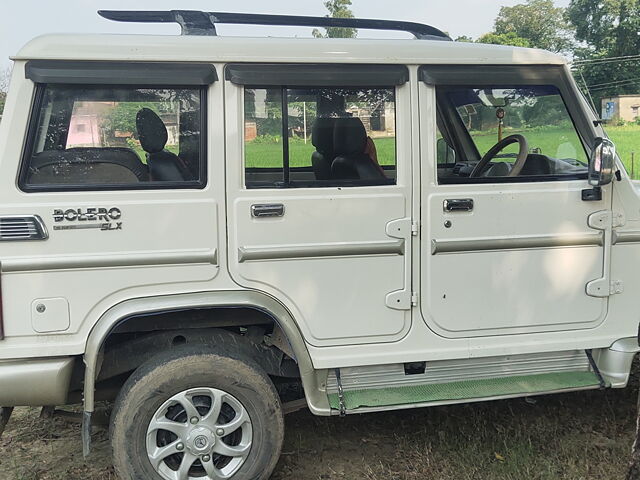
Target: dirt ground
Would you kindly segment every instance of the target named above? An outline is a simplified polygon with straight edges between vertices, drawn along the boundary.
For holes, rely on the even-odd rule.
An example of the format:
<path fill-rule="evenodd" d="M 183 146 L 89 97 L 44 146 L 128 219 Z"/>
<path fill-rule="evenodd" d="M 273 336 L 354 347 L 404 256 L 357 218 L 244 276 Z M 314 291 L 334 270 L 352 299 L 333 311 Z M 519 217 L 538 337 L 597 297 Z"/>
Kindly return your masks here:
<path fill-rule="evenodd" d="M 287 416 L 287 434 L 283 454 L 272 480 L 347 480 L 504 479 L 620 479 L 624 477 L 635 428 L 638 378 L 634 378 L 631 386 L 623 390 L 582 392 L 560 395 L 442 407 L 337 418 L 318 418 L 304 410 Z M 107 431 L 99 428 L 94 432 L 92 456 L 86 461 L 82 458 L 79 425 L 60 419 L 40 419 L 38 409 L 17 409 L 0 443 L 0 480 L 116 480 L 111 467 Z"/>

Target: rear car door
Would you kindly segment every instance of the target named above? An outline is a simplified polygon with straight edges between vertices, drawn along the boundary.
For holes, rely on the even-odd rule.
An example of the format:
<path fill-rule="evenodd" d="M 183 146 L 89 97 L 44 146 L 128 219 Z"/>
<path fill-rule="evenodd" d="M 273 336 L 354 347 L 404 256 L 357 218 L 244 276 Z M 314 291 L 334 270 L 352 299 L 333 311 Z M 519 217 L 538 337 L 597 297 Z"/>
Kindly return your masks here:
<path fill-rule="evenodd" d="M 410 326 L 411 291 L 410 270 L 411 213 L 410 208 L 410 105 L 407 68 L 403 66 L 363 65 L 261 65 L 241 64 L 226 66 L 225 94 L 227 107 L 227 177 L 229 233 L 229 263 L 232 276 L 240 285 L 267 292 L 282 301 L 293 312 L 308 343 L 318 346 L 394 341 L 405 335 Z"/>

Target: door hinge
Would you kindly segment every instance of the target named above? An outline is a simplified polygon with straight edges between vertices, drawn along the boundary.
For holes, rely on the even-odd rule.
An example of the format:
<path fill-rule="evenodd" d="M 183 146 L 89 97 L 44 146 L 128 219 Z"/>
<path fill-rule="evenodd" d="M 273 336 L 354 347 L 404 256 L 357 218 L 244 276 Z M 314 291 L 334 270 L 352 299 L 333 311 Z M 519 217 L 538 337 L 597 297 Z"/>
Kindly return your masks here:
<path fill-rule="evenodd" d="M 389 293 L 386 297 L 386 305 L 390 308 L 396 310 L 409 310 L 413 307 L 417 306 L 418 296 L 416 292 L 411 292 L 407 290 L 400 290 Z"/>
<path fill-rule="evenodd" d="M 612 224 L 612 212 L 607 210 L 603 210 L 601 211 L 595 212 L 589 215 L 587 223 L 590 228 L 598 230 L 607 230 Z"/>
<path fill-rule="evenodd" d="M 626 223 L 626 219 L 624 213 L 617 212 L 613 212 L 612 217 L 612 227 L 615 228 L 624 226 Z"/>
<path fill-rule="evenodd" d="M 625 215 L 620 212 L 614 212 L 607 210 L 604 210 L 595 212 L 588 217 L 588 227 L 598 230 L 606 230 L 610 227 L 615 228 L 620 227 L 625 225 L 626 221 Z"/>
<path fill-rule="evenodd" d="M 603 278 L 601 279 L 597 279 L 587 283 L 586 288 L 586 293 L 590 296 L 602 298 L 607 297 L 612 295 L 621 294 L 624 292 L 624 286 L 622 281 L 618 280 L 612 281 L 607 285 L 607 279 Z"/>
<path fill-rule="evenodd" d="M 412 292 L 411 295 L 411 305 L 414 307 L 416 307 L 418 303 L 418 296 L 416 292 Z"/>
<path fill-rule="evenodd" d="M 386 234 L 394 238 L 406 239 L 410 236 L 416 236 L 419 230 L 419 226 L 418 222 L 414 222 L 409 218 L 402 218 L 389 222 L 386 226 Z"/>
<path fill-rule="evenodd" d="M 609 296 L 623 293 L 624 287 L 622 280 L 611 280 L 610 275 L 610 251 L 612 239 L 615 238 L 615 228 L 622 226 L 626 223 L 626 219 L 623 213 L 606 210 L 591 213 L 588 218 L 588 226 L 593 229 L 600 230 L 604 236 L 602 245 L 605 249 L 603 257 L 603 270 L 604 272 L 602 277 L 591 281 L 586 284 L 586 294 L 593 297 L 604 298 Z"/>
<path fill-rule="evenodd" d="M 613 295 L 618 294 L 622 294 L 624 291 L 624 287 L 623 282 L 619 280 L 616 280 L 611 282 L 610 294 Z"/>

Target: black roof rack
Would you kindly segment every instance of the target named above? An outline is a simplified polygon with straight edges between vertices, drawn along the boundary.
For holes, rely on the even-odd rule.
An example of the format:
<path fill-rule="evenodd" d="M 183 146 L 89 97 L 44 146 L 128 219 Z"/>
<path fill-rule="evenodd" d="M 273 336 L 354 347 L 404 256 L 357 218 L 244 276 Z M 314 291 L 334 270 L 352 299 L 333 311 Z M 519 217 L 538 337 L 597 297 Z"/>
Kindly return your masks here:
<path fill-rule="evenodd" d="M 445 40 L 452 40 L 449 36 L 437 28 L 420 23 L 370 19 L 274 15 L 215 12 L 208 12 L 188 10 L 154 11 L 135 11 L 101 10 L 97 13 L 107 19 L 123 22 L 154 23 L 177 23 L 181 26 L 183 35 L 217 35 L 216 24 L 237 24 L 260 25 L 290 26 L 329 27 L 356 28 L 383 30 L 402 31 L 411 33 L 418 39 Z"/>

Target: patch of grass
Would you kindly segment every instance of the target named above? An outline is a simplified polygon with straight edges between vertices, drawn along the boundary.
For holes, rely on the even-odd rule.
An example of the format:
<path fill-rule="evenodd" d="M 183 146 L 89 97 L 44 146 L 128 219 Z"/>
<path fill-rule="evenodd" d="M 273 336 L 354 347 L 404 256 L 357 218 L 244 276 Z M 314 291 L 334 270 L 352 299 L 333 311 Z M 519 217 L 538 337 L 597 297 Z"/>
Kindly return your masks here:
<path fill-rule="evenodd" d="M 283 162 L 283 145 L 279 142 L 247 142 L 245 145 L 245 159 L 247 167 L 252 168 L 281 167 Z M 300 167 L 311 166 L 311 157 L 316 148 L 308 141 L 306 145 L 304 141 L 296 140 L 289 143 L 289 159 L 291 167 Z M 379 162 L 383 165 L 391 165 L 395 164 L 395 137 L 374 138 Z"/>
<path fill-rule="evenodd" d="M 615 144 L 619 155 L 623 162 L 628 173 L 633 174 L 632 178 L 636 179 L 640 179 L 640 125 L 625 125 L 627 126 L 613 127 L 607 126 L 606 129 L 609 136 Z M 632 166 L 632 152 L 635 158 Z"/>
<path fill-rule="evenodd" d="M 528 141 L 529 149 L 539 149 L 541 153 L 554 158 L 572 158 L 587 163 L 588 159 L 586 152 L 583 150 L 577 135 L 573 129 L 569 128 L 548 128 L 546 129 L 535 128 L 531 129 L 506 129 L 503 134 L 503 137 L 515 134 L 522 134 Z M 496 132 L 486 133 L 480 134 L 472 131 L 472 136 L 482 156 L 492 147 L 498 142 L 497 130 Z M 502 153 L 511 153 L 516 154 L 519 148 L 517 144 L 513 144 L 504 149 Z"/>

